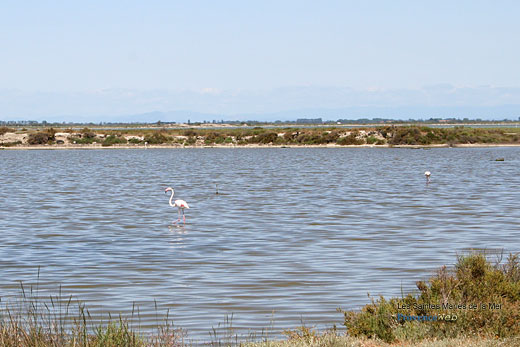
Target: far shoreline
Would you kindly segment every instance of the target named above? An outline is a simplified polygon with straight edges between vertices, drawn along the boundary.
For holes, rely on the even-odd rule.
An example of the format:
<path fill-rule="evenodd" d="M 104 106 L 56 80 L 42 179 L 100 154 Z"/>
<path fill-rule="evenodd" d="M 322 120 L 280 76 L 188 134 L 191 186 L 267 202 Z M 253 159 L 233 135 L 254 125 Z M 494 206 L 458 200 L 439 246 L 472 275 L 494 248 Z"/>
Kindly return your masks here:
<path fill-rule="evenodd" d="M 198 145 L 191 146 L 177 145 L 118 145 L 104 146 L 100 144 L 70 145 L 48 145 L 0 146 L 0 150 L 96 150 L 105 149 L 109 150 L 126 149 L 207 149 L 211 148 L 242 149 L 282 148 L 373 148 L 391 148 L 404 149 L 459 148 L 481 148 L 504 147 L 520 147 L 520 144 L 509 144 L 442 144 L 420 145 L 393 145 L 389 144 L 375 145 L 366 144 L 356 145 L 340 145 L 334 144 L 312 145 L 300 145 L 296 144 L 288 145 L 262 145 L 258 144 L 252 145 L 206 145 L 202 146 Z"/>
<path fill-rule="evenodd" d="M 6 127 L 0 127 L 0 149 L 26 150 L 107 149 L 152 149 L 209 148 L 426 148 L 469 148 L 510 147 L 520 146 L 520 128 L 503 129 L 455 128 L 451 129 L 420 127 L 416 126 L 406 127 L 386 127 L 355 129 L 324 128 L 285 128 L 277 131 L 265 128 L 204 130 L 187 129 L 183 130 L 162 129 L 158 130 L 112 130 L 100 131 L 87 128 L 79 130 L 63 129 L 59 132 L 53 128 L 42 129 L 37 132 L 25 130 L 20 131 Z"/>

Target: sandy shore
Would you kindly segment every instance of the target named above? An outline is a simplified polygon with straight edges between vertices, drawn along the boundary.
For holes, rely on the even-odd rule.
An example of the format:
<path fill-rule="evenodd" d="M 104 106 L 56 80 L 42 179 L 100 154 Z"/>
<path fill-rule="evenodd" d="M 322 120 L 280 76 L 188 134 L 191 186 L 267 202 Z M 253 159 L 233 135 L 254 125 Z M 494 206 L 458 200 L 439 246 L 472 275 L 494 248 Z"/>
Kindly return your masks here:
<path fill-rule="evenodd" d="M 7 147 L 0 146 L 0 150 L 89 150 L 112 149 L 174 149 L 197 148 L 226 148 L 230 149 L 237 148 L 405 148 L 410 149 L 433 148 L 477 148 L 500 147 L 520 147 L 520 144 L 457 144 L 451 146 L 447 144 L 421 145 L 366 145 L 338 145 L 334 144 L 318 145 L 216 145 L 194 146 L 172 145 L 121 145 L 103 146 L 100 144 L 88 144 L 86 145 L 22 145 Z"/>
<path fill-rule="evenodd" d="M 117 149 L 194 148 L 382 148 L 442 148 L 459 147 L 463 148 L 478 147 L 513 147 L 520 146 L 520 132 L 502 133 L 498 136 L 495 131 L 482 131 L 466 134 L 462 137 L 458 136 L 446 137 L 445 131 L 441 134 L 434 135 L 439 132 L 434 129 L 420 131 L 416 128 L 411 131 L 389 132 L 385 130 L 368 129 L 362 130 L 345 129 L 340 132 L 336 131 L 318 131 L 310 130 L 300 134 L 298 129 L 286 129 L 282 132 L 252 133 L 243 134 L 206 132 L 197 134 L 193 131 L 181 135 L 177 133 L 164 135 L 160 132 L 150 133 L 131 133 L 127 134 L 95 133 L 88 129 L 78 133 L 71 130 L 59 132 L 52 130 L 51 139 L 48 132 L 42 131 L 34 133 L 22 132 L 16 132 L 4 127 L 3 132 L 0 136 L 0 149 L 13 150 Z M 448 141 L 452 139 L 463 141 L 503 141 L 500 143 L 453 144 L 409 145 L 391 145 L 386 142 L 420 142 L 427 143 L 432 141 L 432 136 L 435 141 Z M 304 142 L 321 142 L 325 144 L 308 145 Z M 169 141 L 163 144 L 149 144 L 149 142 L 157 143 Z M 391 140 L 393 136 L 399 136 L 395 141 Z M 205 144 L 209 142 L 219 142 L 219 144 Z M 53 144 L 29 144 L 29 143 L 48 143 Z M 103 147 L 103 143 L 112 145 Z M 273 145 L 272 143 L 286 143 Z M 161 137 L 156 140 L 155 136 Z M 288 144 L 287 142 L 297 142 Z"/>

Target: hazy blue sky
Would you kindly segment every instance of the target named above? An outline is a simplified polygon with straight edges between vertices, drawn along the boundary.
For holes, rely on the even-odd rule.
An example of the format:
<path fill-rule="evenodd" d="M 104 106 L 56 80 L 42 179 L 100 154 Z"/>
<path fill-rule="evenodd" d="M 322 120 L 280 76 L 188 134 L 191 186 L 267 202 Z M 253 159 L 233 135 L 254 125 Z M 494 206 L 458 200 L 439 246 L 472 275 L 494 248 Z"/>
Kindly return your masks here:
<path fill-rule="evenodd" d="M 67 99 L 88 96 L 89 102 L 97 103 L 95 112 L 107 114 L 136 111 L 145 104 L 148 110 L 168 111 L 190 107 L 194 111 L 210 112 L 212 106 L 221 113 L 248 112 L 270 112 L 298 107 L 298 96 L 304 103 L 313 87 L 318 91 L 352 89 L 361 93 L 388 91 L 421 91 L 440 84 L 454 89 L 485 88 L 495 91 L 484 97 L 484 104 L 497 104 L 495 88 L 520 88 L 520 2 L 516 1 L 241 1 L 17 1 L 3 0 L 0 5 L 0 119 L 45 114 L 77 115 L 87 112 Z M 263 98 L 235 99 L 244 94 L 270 95 L 279 88 L 306 91 L 301 95 L 294 95 L 290 106 L 280 102 L 263 109 L 261 105 L 273 101 Z M 164 107 L 163 96 L 187 92 L 197 93 L 206 104 L 203 110 L 196 105 L 170 104 Z M 338 100 L 333 107 L 371 106 L 370 98 L 361 103 L 352 98 L 345 104 Z M 45 103 L 41 93 L 65 100 L 59 105 Z M 128 110 L 113 109 L 119 99 L 130 100 Z M 514 98 L 509 97 L 507 104 L 520 104 L 519 94 L 517 89 Z M 452 100 L 436 100 L 434 106 L 451 105 Z M 322 105 L 317 91 L 314 108 L 333 106 Z M 414 100 L 398 99 L 398 105 L 415 104 Z M 17 101 L 26 98 L 25 108 L 17 108 Z M 146 100 L 143 104 L 135 101 L 132 96 Z M 107 89 L 112 98 L 107 101 Z M 94 98 L 101 93 L 105 98 Z"/>

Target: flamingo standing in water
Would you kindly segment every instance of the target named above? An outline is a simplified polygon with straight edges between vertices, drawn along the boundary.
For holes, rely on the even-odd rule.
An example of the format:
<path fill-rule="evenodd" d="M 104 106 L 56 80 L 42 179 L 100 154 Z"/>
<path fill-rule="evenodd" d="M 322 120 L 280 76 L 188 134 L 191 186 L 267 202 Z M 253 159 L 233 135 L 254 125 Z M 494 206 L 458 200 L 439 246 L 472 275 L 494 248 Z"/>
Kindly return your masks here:
<path fill-rule="evenodd" d="M 424 174 L 426 178 L 426 182 L 428 183 L 430 182 L 430 178 L 431 174 L 430 171 L 426 171 Z"/>
<path fill-rule="evenodd" d="M 178 220 L 172 223 L 175 224 L 181 220 L 181 210 L 182 212 L 183 223 L 185 224 L 185 220 L 184 209 L 189 209 L 189 206 L 186 201 L 182 200 L 176 200 L 172 203 L 174 192 L 173 188 L 169 187 L 165 189 L 165 193 L 166 193 L 171 190 L 171 196 L 169 200 L 169 205 L 173 207 L 177 207 L 178 209 Z"/>

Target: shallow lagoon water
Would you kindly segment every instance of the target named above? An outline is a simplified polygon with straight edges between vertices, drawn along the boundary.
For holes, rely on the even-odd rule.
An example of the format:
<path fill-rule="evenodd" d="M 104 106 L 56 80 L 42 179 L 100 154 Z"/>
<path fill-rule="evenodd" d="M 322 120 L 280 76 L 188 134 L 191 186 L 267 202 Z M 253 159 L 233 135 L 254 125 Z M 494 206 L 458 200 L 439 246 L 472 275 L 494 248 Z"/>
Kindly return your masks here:
<path fill-rule="evenodd" d="M 520 174 L 520 148 L 450 148 L 428 149 L 348 148 L 319 148 L 219 149 L 189 149 L 26 151 L 0 151 L 0 289 L 3 302 L 20 295 L 20 280 L 27 285 L 36 285 L 39 270 L 38 291 L 41 296 L 56 295 L 61 285 L 62 293 L 84 301 L 92 315 L 108 312 L 130 315 L 134 302 L 139 308 L 141 325 L 152 327 L 168 310 L 176 325 L 187 329 L 190 338 L 207 339 L 211 327 L 223 322 L 225 316 L 233 314 L 233 325 L 239 334 L 274 326 L 273 333 L 300 325 L 302 320 L 308 325 L 325 328 L 343 323 L 337 308 L 356 309 L 369 302 L 366 294 L 392 296 L 414 290 L 416 280 L 426 279 L 438 267 L 455 263 L 456 255 L 472 249 L 511 252 L 520 251 Z M 173 185 L 177 197 L 190 203 L 186 226 L 171 226 L 178 212 L 169 206 L 163 189 Z M 432 182 L 426 185 L 423 172 L 432 171 Z M 215 183 L 221 194 L 215 195 Z"/>

